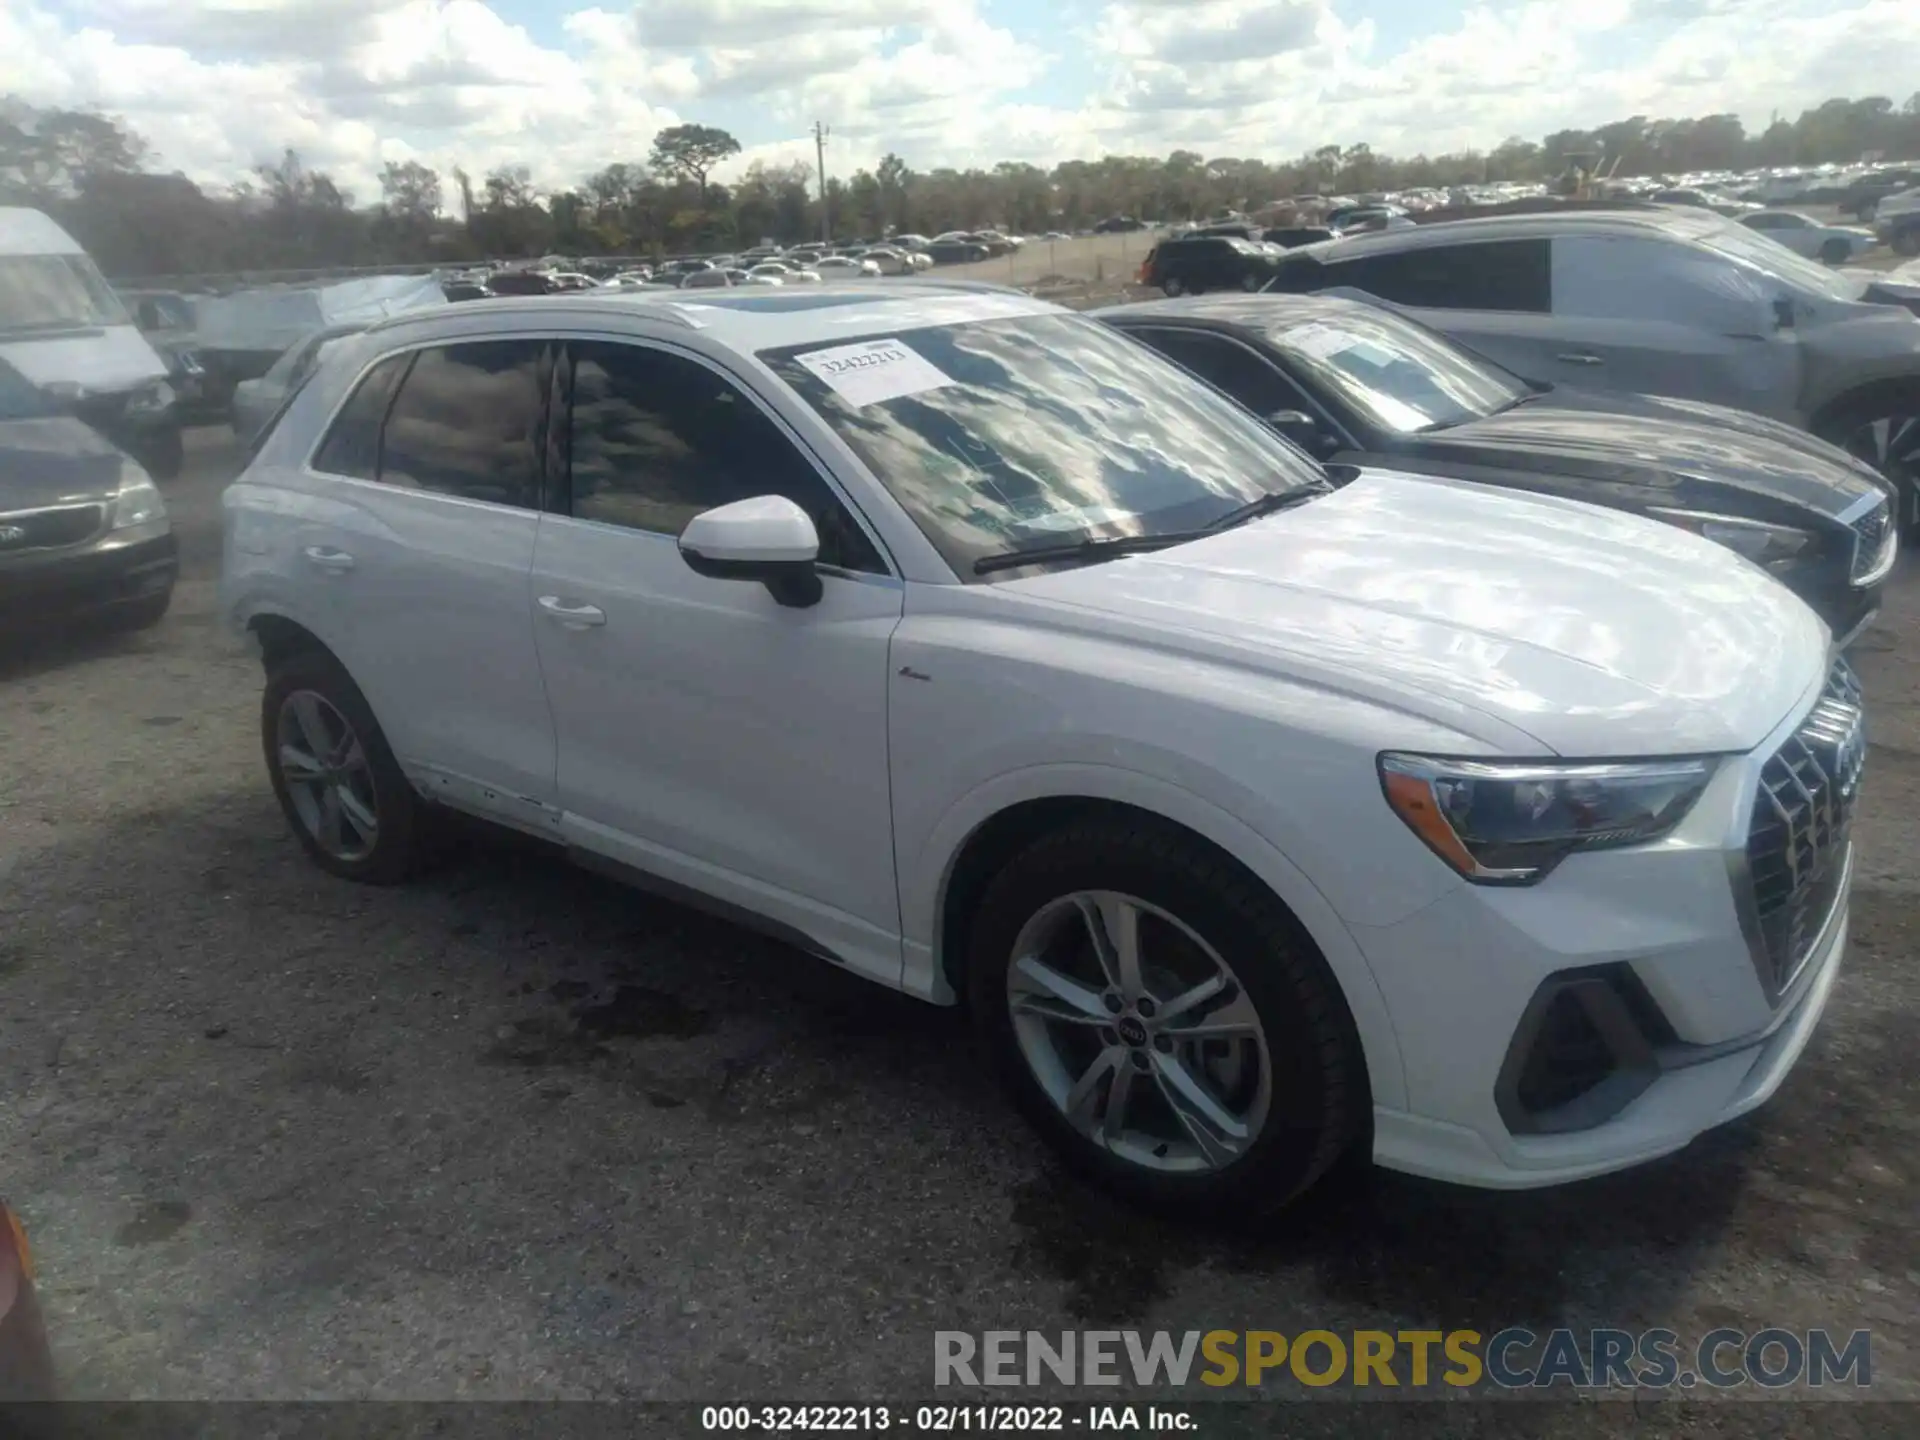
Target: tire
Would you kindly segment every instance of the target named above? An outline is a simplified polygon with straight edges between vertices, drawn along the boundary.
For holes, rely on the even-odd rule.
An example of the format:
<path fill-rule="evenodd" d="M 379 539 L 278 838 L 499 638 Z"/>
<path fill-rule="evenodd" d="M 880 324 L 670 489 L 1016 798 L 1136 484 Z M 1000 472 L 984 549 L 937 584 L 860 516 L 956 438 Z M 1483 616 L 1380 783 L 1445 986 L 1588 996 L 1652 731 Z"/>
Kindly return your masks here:
<path fill-rule="evenodd" d="M 1847 241 L 1838 238 L 1829 240 L 1822 245 L 1818 258 L 1824 263 L 1830 266 L 1836 266 L 1846 263 L 1852 255 L 1852 248 Z"/>
<path fill-rule="evenodd" d="M 1072 1168 L 1138 1204 L 1186 1215 L 1244 1215 L 1276 1209 L 1324 1177 L 1364 1136 L 1370 1109 L 1360 1045 L 1338 983 L 1289 913 L 1258 880 L 1184 833 L 1154 822 L 1102 818 L 1076 823 L 1037 840 L 1010 860 L 987 887 L 972 919 L 967 970 L 968 1002 L 995 1067 L 1029 1121 Z M 1081 899 L 1092 892 L 1116 912 L 1134 908 L 1147 992 L 1165 1012 L 1126 1002 L 1108 1025 L 1096 986 L 1104 986 Z M 1180 1077 L 1212 1098 L 1214 1110 L 1243 1124 L 1245 1136 L 1181 1121 L 1168 1096 L 1191 1095 Z M 1171 1001 L 1211 972 L 1226 988 L 1177 1019 Z M 1055 977 L 1088 976 L 1072 1006 L 1036 979 L 1036 964 Z M 1241 1029 L 1241 1038 L 1197 1041 L 1176 1038 L 1194 1020 Z M 1076 1122 L 1066 1108 L 1089 1079 L 1094 1097 Z M 1106 1140 L 1116 1102 L 1128 1123 Z"/>
<path fill-rule="evenodd" d="M 1248 293 L 1256 293 L 1261 289 L 1262 281 L 1260 277 L 1252 272 L 1248 272 L 1241 277 L 1241 289 Z"/>
<path fill-rule="evenodd" d="M 425 806 L 399 768 L 367 702 L 344 668 L 331 655 L 312 650 L 297 652 L 271 666 L 262 700 L 262 743 L 272 787 L 291 828 L 313 862 L 335 876 L 368 884 L 395 884 L 413 875 L 424 857 L 426 837 Z M 310 754 L 329 748 L 331 762 L 344 751 L 342 722 L 359 744 L 353 762 L 331 766 L 324 784 L 303 784 L 289 776 L 283 757 L 289 740 Z M 374 822 L 370 840 L 366 825 L 342 799 L 337 812 L 323 800 L 324 790 L 344 788 Z M 321 839 L 328 813 L 339 813 L 345 820 L 337 846 Z M 300 720 L 316 713 L 325 732 L 323 744 Z M 319 702 L 317 708 L 298 701 L 303 695 Z"/>
<path fill-rule="evenodd" d="M 1841 404 L 1818 421 L 1814 433 L 1878 469 L 1893 487 L 1898 501 L 1897 515 L 1904 534 L 1920 537 L 1920 380 L 1904 391 L 1885 391 L 1856 402 Z"/>
<path fill-rule="evenodd" d="M 1920 223 L 1896 230 L 1891 239 L 1890 244 L 1895 253 L 1902 256 L 1911 256 L 1920 255 Z"/>
<path fill-rule="evenodd" d="M 1184 293 L 1186 288 L 1178 275 L 1170 275 L 1163 281 L 1161 287 L 1164 293 L 1170 297 L 1177 297 Z"/>

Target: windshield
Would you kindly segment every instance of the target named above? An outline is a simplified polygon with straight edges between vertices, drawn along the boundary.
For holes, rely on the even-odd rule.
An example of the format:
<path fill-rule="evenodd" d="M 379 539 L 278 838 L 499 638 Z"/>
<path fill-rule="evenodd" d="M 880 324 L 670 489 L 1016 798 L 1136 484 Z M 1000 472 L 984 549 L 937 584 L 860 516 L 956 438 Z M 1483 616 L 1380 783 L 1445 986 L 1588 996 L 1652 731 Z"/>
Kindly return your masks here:
<path fill-rule="evenodd" d="M 1760 270 L 1773 277 L 1784 279 L 1813 294 L 1836 300 L 1858 300 L 1866 285 L 1811 259 L 1800 255 L 1772 237 L 1730 220 L 1723 226 L 1704 228 L 1691 237 L 1709 249 L 1724 257 Z"/>
<path fill-rule="evenodd" d="M 1173 533 L 1201 527 L 1269 491 L 1318 487 L 1325 479 L 1319 467 L 1215 391 L 1117 332 L 1074 315 L 1048 315 L 938 326 L 764 352 L 760 356 L 847 440 L 961 576 L 986 555 L 1100 538 Z"/>
<path fill-rule="evenodd" d="M 1522 382 L 1448 343 L 1435 334 L 1392 314 L 1355 308 L 1353 312 L 1276 330 L 1269 338 L 1306 376 L 1379 427 L 1401 433 L 1435 430 L 1484 417 L 1513 405 L 1531 393 Z"/>
<path fill-rule="evenodd" d="M 82 254 L 0 256 L 0 334 L 129 324 L 123 306 L 88 257 Z"/>

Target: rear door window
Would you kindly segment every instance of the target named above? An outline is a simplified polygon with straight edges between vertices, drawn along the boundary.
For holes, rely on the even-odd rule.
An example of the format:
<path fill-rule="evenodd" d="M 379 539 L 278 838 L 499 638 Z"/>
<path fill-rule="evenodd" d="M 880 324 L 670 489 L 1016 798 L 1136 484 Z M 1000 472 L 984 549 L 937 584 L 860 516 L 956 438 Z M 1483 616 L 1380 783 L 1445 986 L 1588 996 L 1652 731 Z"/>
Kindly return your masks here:
<path fill-rule="evenodd" d="M 1176 363 L 1210 383 L 1255 414 L 1263 417 L 1305 405 L 1304 397 L 1275 366 L 1240 343 L 1227 337 L 1196 330 L 1160 328 L 1131 332 Z"/>
<path fill-rule="evenodd" d="M 381 483 L 520 508 L 540 507 L 550 346 L 545 340 L 528 338 L 449 345 L 421 351 L 401 384 L 382 433 L 378 479 Z"/>
<path fill-rule="evenodd" d="M 1529 313 L 1546 313 L 1551 306 L 1551 272 L 1549 242 L 1542 240 L 1484 241 L 1361 256 L 1326 266 L 1326 284 L 1352 286 L 1398 304 L 1424 308 Z"/>

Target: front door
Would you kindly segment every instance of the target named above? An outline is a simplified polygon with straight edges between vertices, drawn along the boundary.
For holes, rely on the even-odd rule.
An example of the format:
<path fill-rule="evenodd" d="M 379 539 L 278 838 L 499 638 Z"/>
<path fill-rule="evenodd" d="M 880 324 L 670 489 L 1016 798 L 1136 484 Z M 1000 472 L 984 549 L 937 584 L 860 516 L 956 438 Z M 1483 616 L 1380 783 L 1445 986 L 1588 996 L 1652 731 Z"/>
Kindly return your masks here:
<path fill-rule="evenodd" d="M 870 537 L 795 438 L 733 380 L 703 360 L 659 346 L 583 340 L 570 346 L 569 483 L 540 524 L 533 571 L 532 618 L 559 739 L 558 796 L 571 842 L 784 923 L 856 969 L 897 984 L 901 961 L 887 761 L 888 646 L 902 613 L 903 591 Z M 705 578 L 686 566 L 675 541 L 691 516 L 726 502 L 774 492 L 807 508 L 820 532 L 824 598 L 811 608 L 784 608 L 761 583 Z"/>

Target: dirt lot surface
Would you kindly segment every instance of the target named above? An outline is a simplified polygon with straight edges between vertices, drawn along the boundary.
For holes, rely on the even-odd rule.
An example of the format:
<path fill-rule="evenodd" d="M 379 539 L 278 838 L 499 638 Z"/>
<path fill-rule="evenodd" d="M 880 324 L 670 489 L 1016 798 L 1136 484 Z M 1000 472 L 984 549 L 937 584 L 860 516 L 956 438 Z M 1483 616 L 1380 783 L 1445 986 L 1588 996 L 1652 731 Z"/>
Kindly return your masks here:
<path fill-rule="evenodd" d="M 328 879 L 302 858 L 270 797 L 258 751 L 259 667 L 214 625 L 219 491 L 235 464 L 223 432 L 197 432 L 189 473 L 170 487 L 187 569 L 170 618 L 141 637 L 55 644 L 0 662 L 0 1181 L 36 1239 L 53 1340 L 72 1393 L 100 1397 L 620 1397 L 782 1400 L 927 1396 L 935 1329 L 1504 1327 L 1872 1328 L 1875 1395 L 1920 1399 L 1920 1066 L 1920 575 L 1910 564 L 1860 654 L 1873 725 L 1851 958 L 1813 1048 L 1772 1104 L 1666 1162 L 1559 1192 L 1487 1195 L 1384 1175 L 1339 1187 L 1255 1234 L 1184 1231 L 1121 1211 L 1059 1176 L 984 1077 L 955 1016 L 888 995 L 778 945 L 588 876 L 515 844 L 474 842 L 412 887 L 372 891 Z M 1801 1406 L 1652 1403 L 1531 1407 L 1525 1434 L 1665 1433 L 1799 1432 Z M 1900 1433 L 1912 1416 L 1857 1404 L 1821 1407 L 1825 1434 Z M 1448 1405 L 1418 1433 L 1466 1433 L 1490 1407 Z M 1286 1418 L 1290 1432 L 1344 1433 L 1331 1408 Z"/>

